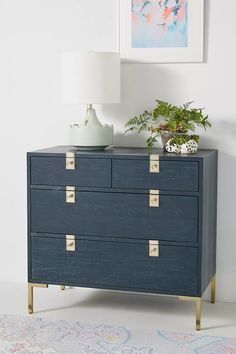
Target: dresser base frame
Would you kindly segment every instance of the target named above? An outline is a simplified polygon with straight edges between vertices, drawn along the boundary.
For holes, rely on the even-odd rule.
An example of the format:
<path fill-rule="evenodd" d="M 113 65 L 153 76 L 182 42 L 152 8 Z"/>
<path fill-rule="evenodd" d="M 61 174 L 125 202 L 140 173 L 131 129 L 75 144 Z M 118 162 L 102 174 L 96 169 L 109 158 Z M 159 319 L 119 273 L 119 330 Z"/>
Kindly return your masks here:
<path fill-rule="evenodd" d="M 191 301 L 195 302 L 196 312 L 196 329 L 198 332 L 201 328 L 201 313 L 202 297 L 194 297 L 180 296 L 179 299 L 185 301 Z M 214 275 L 210 283 L 211 287 L 211 303 L 215 304 L 216 290 L 216 276 Z"/>
<path fill-rule="evenodd" d="M 213 303 L 215 303 L 216 293 L 216 277 L 215 274 L 211 281 L 211 303 L 215 304 Z"/>
<path fill-rule="evenodd" d="M 201 328 L 201 313 L 202 297 L 197 297 L 179 296 L 179 300 L 187 301 L 191 301 L 195 302 L 196 322 L 196 329 L 198 332 Z M 41 284 L 29 283 L 28 286 L 28 312 L 29 314 L 33 314 L 33 288 L 48 288 L 48 284 Z M 215 303 L 216 291 L 216 279 L 215 275 L 214 275 L 210 283 L 211 287 L 211 303 Z M 61 285 L 61 290 L 65 290 L 65 285 Z"/>
<path fill-rule="evenodd" d="M 195 302 L 196 310 L 196 330 L 200 330 L 201 328 L 201 312 L 202 298 L 200 297 L 191 297 L 181 296 L 180 295 L 179 300 L 187 301 L 191 301 Z"/>
<path fill-rule="evenodd" d="M 48 285 L 47 284 L 43 284 L 29 283 L 28 286 L 28 312 L 29 314 L 33 314 L 33 289 L 34 287 L 41 288 L 48 288 Z"/>

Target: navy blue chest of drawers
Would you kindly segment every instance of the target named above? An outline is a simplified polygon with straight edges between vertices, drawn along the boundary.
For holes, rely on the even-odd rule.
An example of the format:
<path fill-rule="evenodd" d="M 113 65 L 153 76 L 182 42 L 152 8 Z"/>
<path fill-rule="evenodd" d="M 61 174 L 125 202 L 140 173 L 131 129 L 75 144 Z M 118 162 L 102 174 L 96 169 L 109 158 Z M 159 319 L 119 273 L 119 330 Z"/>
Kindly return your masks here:
<path fill-rule="evenodd" d="M 149 154 L 146 149 L 132 148 L 115 148 L 97 152 L 82 152 L 71 146 L 60 146 L 28 153 L 28 271 L 29 313 L 33 313 L 33 288 L 53 285 L 86 287 L 163 294 L 177 296 L 181 299 L 196 301 L 196 328 L 200 330 L 201 308 L 201 297 L 211 282 L 211 301 L 215 302 L 216 244 L 217 163 L 217 150 L 201 150 L 195 155 L 177 155 L 165 153 L 157 148 Z"/>

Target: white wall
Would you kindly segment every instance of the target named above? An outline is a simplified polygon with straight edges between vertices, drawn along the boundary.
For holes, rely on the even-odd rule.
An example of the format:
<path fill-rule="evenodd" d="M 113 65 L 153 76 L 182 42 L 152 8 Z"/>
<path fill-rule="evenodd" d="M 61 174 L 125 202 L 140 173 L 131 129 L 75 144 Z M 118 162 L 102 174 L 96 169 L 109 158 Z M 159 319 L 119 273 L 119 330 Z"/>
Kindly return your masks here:
<path fill-rule="evenodd" d="M 79 0 L 0 0 L 0 133 L 1 155 L 0 179 L 1 183 L 0 200 L 0 281 L 26 282 L 26 164 L 25 157 L 26 151 L 43 147 L 67 143 L 67 125 L 82 116 L 82 108 L 62 106 L 60 100 L 60 52 L 83 48 L 114 51 L 118 48 L 117 38 L 116 0 L 85 1 Z M 222 0 L 206 0 L 206 60 L 204 64 L 128 65 L 122 66 L 122 105 L 105 106 L 100 109 L 105 121 L 115 123 L 117 145 L 138 146 L 144 145 L 144 136 L 122 136 L 124 123 L 130 117 L 152 107 L 155 98 L 166 99 L 178 104 L 195 99 L 196 105 L 206 107 L 214 126 L 208 133 L 202 133 L 201 147 L 219 148 L 218 248 L 217 266 L 218 270 L 218 300 L 236 302 L 236 261 L 235 257 L 236 241 L 235 211 L 236 187 L 236 112 L 235 108 L 236 50 L 234 43 L 236 0 L 227 0 L 227 7 L 222 7 Z"/>

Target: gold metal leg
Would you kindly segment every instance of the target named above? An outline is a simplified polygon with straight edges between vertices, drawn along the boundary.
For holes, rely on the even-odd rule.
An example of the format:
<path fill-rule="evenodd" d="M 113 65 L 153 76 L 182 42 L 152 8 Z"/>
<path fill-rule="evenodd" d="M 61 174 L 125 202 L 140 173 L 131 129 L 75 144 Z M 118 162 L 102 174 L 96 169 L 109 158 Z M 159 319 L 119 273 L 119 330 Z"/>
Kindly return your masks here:
<path fill-rule="evenodd" d="M 216 276 L 214 276 L 211 281 L 211 303 L 215 304 L 213 303 L 215 303 L 216 293 Z"/>
<path fill-rule="evenodd" d="M 192 297 L 180 296 L 179 298 L 180 300 L 193 301 L 195 302 L 196 310 L 196 330 L 200 330 L 201 328 L 201 312 L 202 298 L 200 297 Z M 216 293 L 216 276 L 214 276 L 211 281 L 211 303 L 215 303 Z"/>
<path fill-rule="evenodd" d="M 201 329 L 201 298 L 197 300 L 196 301 L 196 329 L 197 331 Z"/>
<path fill-rule="evenodd" d="M 196 310 L 196 330 L 200 330 L 201 328 L 201 304 L 202 300 L 201 297 L 192 297 L 180 296 L 179 299 L 182 300 L 187 301 L 191 301 L 195 302 Z"/>
<path fill-rule="evenodd" d="M 61 290 L 65 291 L 63 290 L 65 290 L 65 286 L 63 284 L 61 287 Z"/>
<path fill-rule="evenodd" d="M 43 288 L 48 288 L 48 285 L 46 284 L 41 284 L 29 283 L 28 286 L 28 312 L 29 314 L 33 314 L 33 289 L 34 287 Z"/>
<path fill-rule="evenodd" d="M 28 312 L 29 314 L 33 314 L 33 286 L 32 284 L 28 284 Z"/>

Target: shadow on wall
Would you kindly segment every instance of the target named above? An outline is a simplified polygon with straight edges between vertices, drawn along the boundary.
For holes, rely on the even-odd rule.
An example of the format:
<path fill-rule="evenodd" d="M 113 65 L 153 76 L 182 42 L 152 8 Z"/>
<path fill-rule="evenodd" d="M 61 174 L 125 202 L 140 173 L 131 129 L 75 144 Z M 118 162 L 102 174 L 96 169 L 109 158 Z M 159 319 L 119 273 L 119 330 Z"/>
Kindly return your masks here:
<path fill-rule="evenodd" d="M 176 104 L 186 101 L 186 90 L 185 75 L 181 75 L 182 69 L 182 63 L 178 64 L 126 64 L 122 64 L 121 69 L 121 91 L 122 95 L 121 100 L 122 105 L 104 105 L 102 109 L 104 116 L 114 122 L 118 129 L 115 139 L 115 145 L 135 146 L 135 144 L 141 144 L 140 147 L 145 145 L 142 138 L 132 138 L 130 136 L 124 136 L 119 133 L 124 131 L 125 122 L 130 118 L 141 113 L 147 109 L 152 109 L 156 98 L 164 100 L 168 100 L 172 97 L 171 101 Z M 208 63 L 208 53 L 210 18 L 211 0 L 205 2 L 205 10 L 204 15 L 205 19 L 204 32 L 204 62 Z M 175 70 L 178 66 L 180 70 Z M 187 97 L 187 100 L 192 98 Z"/>
<path fill-rule="evenodd" d="M 170 100 L 174 103 L 178 104 L 191 99 L 191 97 L 186 97 L 186 84 L 185 79 L 186 75 L 182 75 L 182 64 L 134 64 L 122 64 L 121 71 L 121 90 L 122 96 L 120 105 L 104 105 L 102 108 L 102 113 L 110 123 L 115 123 L 115 146 L 145 146 L 146 134 L 138 136 L 130 135 L 123 135 L 125 128 L 124 126 L 127 120 L 134 116 L 139 114 L 146 110 L 152 109 L 155 103 L 155 99 Z M 208 63 L 208 58 L 209 30 L 210 24 L 210 9 L 212 4 L 211 0 L 205 2 L 205 10 L 204 15 L 205 19 L 204 34 L 204 62 Z M 177 66 L 181 70 L 176 70 Z"/>
<path fill-rule="evenodd" d="M 207 63 L 208 61 L 208 57 L 209 39 L 210 29 L 209 31 L 210 25 L 210 16 L 211 10 L 210 12 L 211 4 L 211 0 L 209 0 L 204 2 L 204 63 Z"/>
<path fill-rule="evenodd" d="M 220 286 L 218 290 L 219 294 L 219 298 L 223 298 L 227 301 L 231 302 L 235 302 L 236 294 L 236 288 L 231 285 L 235 283 L 236 265 L 235 259 L 236 237 L 235 239 L 236 231 L 236 225 L 235 221 L 236 215 L 235 211 L 236 189 L 235 185 L 236 177 L 236 156 L 224 151 L 219 150 L 219 157 L 218 180 L 218 202 L 217 243 L 217 269 Z M 231 289 L 231 292 L 225 293 L 224 289 Z"/>
<path fill-rule="evenodd" d="M 104 116 L 104 120 L 114 124 L 115 132 L 115 146 L 145 146 L 146 135 L 135 136 L 135 134 L 123 135 L 125 128 L 125 124 L 128 119 L 140 114 L 146 110 L 152 110 L 155 104 L 155 99 L 157 98 L 165 100 L 170 96 L 170 92 L 174 92 L 174 101 L 179 102 L 183 101 L 183 97 L 185 96 L 184 83 L 184 79 L 180 72 L 179 73 L 170 66 L 147 64 L 123 64 L 121 71 L 121 105 L 102 105 L 102 116 Z M 173 83 L 178 82 L 178 87 L 173 87 Z"/>
<path fill-rule="evenodd" d="M 213 121 L 212 128 L 208 129 L 206 133 L 202 130 L 199 132 L 200 136 L 200 148 L 209 148 L 218 149 L 220 153 L 219 154 L 219 158 L 223 154 L 232 158 L 232 159 L 236 158 L 236 147 L 235 143 L 236 139 L 236 118 L 233 122 L 231 117 L 231 120 L 217 120 Z M 212 120 L 210 116 L 211 122 Z"/>
<path fill-rule="evenodd" d="M 141 134 L 129 133 L 126 134 L 118 133 L 115 136 L 115 144 L 116 146 L 131 147 L 146 147 L 146 138 L 145 133 Z"/>
<path fill-rule="evenodd" d="M 200 148 L 216 148 L 219 150 L 218 169 L 218 197 L 217 244 L 217 271 L 220 287 L 218 288 L 219 298 L 224 298 L 224 301 L 234 302 L 236 297 L 236 288 L 231 286 L 234 282 L 236 271 L 235 253 L 236 243 L 236 224 L 235 220 L 236 216 L 235 210 L 236 190 L 236 148 L 235 144 L 236 138 L 236 118 L 233 122 L 231 117 L 231 121 L 226 119 L 215 121 L 212 128 L 207 133 L 201 137 L 200 144 Z M 231 289 L 231 292 L 225 293 L 225 289 Z"/>

